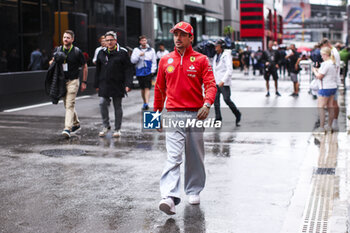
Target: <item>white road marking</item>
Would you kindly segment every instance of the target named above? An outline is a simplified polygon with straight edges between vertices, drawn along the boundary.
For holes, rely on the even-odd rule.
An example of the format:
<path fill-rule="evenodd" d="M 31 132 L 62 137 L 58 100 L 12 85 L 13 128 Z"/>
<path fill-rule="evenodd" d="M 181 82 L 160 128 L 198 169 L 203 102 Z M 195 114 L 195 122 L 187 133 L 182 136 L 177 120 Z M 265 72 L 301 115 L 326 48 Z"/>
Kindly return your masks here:
<path fill-rule="evenodd" d="M 7 113 L 11 112 L 15 112 L 24 110 L 36 108 L 50 105 L 52 104 L 52 102 L 48 102 L 46 103 L 45 103 L 33 105 L 28 106 L 24 107 L 17 108 L 5 110 L 2 112 L 7 112 Z M 77 97 L 76 100 L 84 99 L 89 98 L 92 96 L 89 95 L 85 96 Z M 63 100 L 60 100 L 59 103 L 63 103 Z"/>

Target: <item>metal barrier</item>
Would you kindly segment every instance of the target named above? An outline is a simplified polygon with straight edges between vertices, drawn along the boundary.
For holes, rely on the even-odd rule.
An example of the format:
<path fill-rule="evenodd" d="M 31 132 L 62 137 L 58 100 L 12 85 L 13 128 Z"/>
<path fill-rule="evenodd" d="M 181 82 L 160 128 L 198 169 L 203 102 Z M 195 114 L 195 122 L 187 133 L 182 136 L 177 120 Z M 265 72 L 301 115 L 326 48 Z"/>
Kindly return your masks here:
<path fill-rule="evenodd" d="M 313 78 L 312 73 L 312 66 L 313 62 L 310 60 L 302 60 L 302 62 L 301 60 L 299 64 L 300 66 L 300 67 L 306 70 L 307 70 L 309 77 L 309 82 L 311 82 Z"/>

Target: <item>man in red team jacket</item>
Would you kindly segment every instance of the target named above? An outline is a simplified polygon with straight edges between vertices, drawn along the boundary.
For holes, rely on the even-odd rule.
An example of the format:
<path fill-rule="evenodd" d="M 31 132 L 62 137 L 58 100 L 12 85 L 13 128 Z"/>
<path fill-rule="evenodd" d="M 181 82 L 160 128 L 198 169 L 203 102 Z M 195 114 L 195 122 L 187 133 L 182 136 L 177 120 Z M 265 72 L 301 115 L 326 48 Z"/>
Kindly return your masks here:
<path fill-rule="evenodd" d="M 162 112 L 166 99 L 166 107 L 173 120 L 182 120 L 189 117 L 190 119 L 203 120 L 207 118 L 210 108 L 214 101 L 217 90 L 213 73 L 207 57 L 193 50 L 191 44 L 193 40 L 193 29 L 191 25 L 185 22 L 180 22 L 173 27 L 170 31 L 174 36 L 175 49 L 170 54 L 166 55 L 160 60 L 159 69 L 155 86 L 154 107 L 155 111 Z M 189 198 L 188 200 L 190 204 L 200 204 L 199 194 L 203 190 L 205 183 L 204 152 L 203 127 L 180 127 L 178 126 L 174 129 L 166 131 L 167 162 L 161 177 L 160 184 L 160 188 L 162 199 L 159 204 L 159 209 L 169 215 L 175 214 L 175 205 L 180 204 L 180 166 L 182 162 L 182 154 L 185 149 L 185 191 Z M 204 97 L 202 86 L 204 84 Z"/>

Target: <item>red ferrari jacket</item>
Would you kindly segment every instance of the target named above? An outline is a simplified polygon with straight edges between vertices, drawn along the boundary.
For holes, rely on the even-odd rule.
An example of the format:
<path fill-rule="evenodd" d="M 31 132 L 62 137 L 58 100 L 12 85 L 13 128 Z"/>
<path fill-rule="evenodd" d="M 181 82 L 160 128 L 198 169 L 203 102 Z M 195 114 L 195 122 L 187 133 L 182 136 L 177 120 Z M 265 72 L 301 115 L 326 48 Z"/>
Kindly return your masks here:
<path fill-rule="evenodd" d="M 166 55 L 160 60 L 157 78 L 155 85 L 154 108 L 155 111 L 159 110 L 160 112 L 163 110 L 165 99 L 166 101 L 166 109 L 169 111 L 198 111 L 203 105 L 205 103 L 213 104 L 217 90 L 213 73 L 212 68 L 209 64 L 209 60 L 206 56 L 195 51 L 194 51 L 191 46 L 186 49 L 182 57 L 175 47 L 174 51 Z M 202 86 L 204 83 L 204 96 Z"/>

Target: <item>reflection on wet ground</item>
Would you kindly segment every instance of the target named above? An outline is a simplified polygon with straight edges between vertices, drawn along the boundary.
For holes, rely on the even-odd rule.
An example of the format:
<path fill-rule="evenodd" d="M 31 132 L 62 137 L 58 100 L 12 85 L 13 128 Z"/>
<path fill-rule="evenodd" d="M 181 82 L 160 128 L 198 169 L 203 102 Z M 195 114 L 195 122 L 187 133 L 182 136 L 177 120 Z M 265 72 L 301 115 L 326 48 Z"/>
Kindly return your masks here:
<path fill-rule="evenodd" d="M 259 232 L 259 226 L 267 224 L 265 232 L 278 232 L 281 217 L 285 210 L 293 191 L 293 184 L 296 180 L 298 168 L 302 160 L 307 136 L 300 134 L 258 134 L 214 131 L 205 133 L 207 185 L 201 197 L 202 201 L 201 206 L 192 206 L 186 203 L 186 198 L 183 192 L 183 201 L 177 208 L 176 216 L 169 218 L 158 210 L 159 195 L 159 180 L 166 157 L 165 140 L 165 133 L 140 132 L 138 128 L 131 126 L 125 127 L 120 138 L 114 138 L 109 135 L 104 138 L 97 137 L 102 124 L 95 123 L 96 119 L 82 118 L 82 130 L 68 140 L 61 138 L 60 129 L 64 117 L 51 117 L 7 115 L 0 115 L 2 125 L 0 137 L 0 162 L 2 166 L 0 170 L 0 232 L 4 229 L 10 232 L 56 232 L 171 232 L 201 233 L 206 232 Z M 46 156 L 39 153 L 45 151 L 57 153 L 62 156 Z M 256 225 L 248 224 L 247 215 Z M 261 210 L 270 210 L 262 217 Z M 85 153 L 71 153 L 75 150 Z"/>
<path fill-rule="evenodd" d="M 199 206 L 186 205 L 184 209 L 184 214 L 182 220 L 177 222 L 174 218 L 168 218 L 163 225 L 157 227 L 156 230 L 157 233 L 178 233 L 182 232 L 187 233 L 202 233 L 206 232 L 206 224 L 205 217 L 204 213 Z M 183 230 L 181 230 L 182 225 L 183 226 Z"/>

